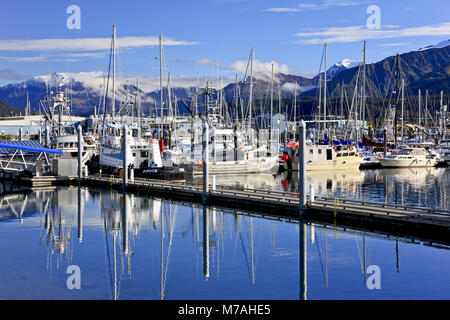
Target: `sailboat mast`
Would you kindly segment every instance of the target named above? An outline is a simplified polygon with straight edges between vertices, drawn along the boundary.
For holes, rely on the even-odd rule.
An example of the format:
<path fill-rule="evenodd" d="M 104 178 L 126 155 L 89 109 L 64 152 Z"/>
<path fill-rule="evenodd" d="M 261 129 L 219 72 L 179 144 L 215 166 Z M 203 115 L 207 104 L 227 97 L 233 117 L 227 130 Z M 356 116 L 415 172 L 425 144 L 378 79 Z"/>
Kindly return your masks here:
<path fill-rule="evenodd" d="M 249 103 L 249 119 L 248 126 L 250 141 L 252 142 L 252 104 L 253 84 L 253 58 L 254 50 L 252 47 L 250 57 L 250 84 Z"/>
<path fill-rule="evenodd" d="M 197 71 L 196 76 L 196 83 L 195 100 L 195 115 L 198 115 L 198 96 L 199 80 L 199 76 Z"/>
<path fill-rule="evenodd" d="M 404 136 L 403 136 L 404 134 L 404 89 L 405 91 L 404 79 L 402 79 L 402 93 L 401 110 L 402 114 L 401 125 L 401 139 L 403 142 Z"/>
<path fill-rule="evenodd" d="M 418 115 L 418 125 L 421 126 L 421 115 L 422 111 L 421 108 L 422 110 L 421 102 L 422 98 L 421 100 L 421 91 L 419 88 L 418 95 L 419 110 Z"/>
<path fill-rule="evenodd" d="M 425 97 L 425 109 L 424 114 L 425 130 L 426 130 L 428 126 L 428 120 L 427 122 L 428 116 L 427 118 L 428 114 L 427 115 L 428 111 L 428 90 L 426 90 Z"/>
<path fill-rule="evenodd" d="M 114 119 L 115 115 L 115 103 L 116 99 L 115 94 L 116 96 L 115 87 L 115 73 L 116 55 L 115 51 L 116 41 L 115 43 L 116 35 L 116 27 L 117 26 L 113 25 L 113 67 L 113 77 L 112 81 L 113 91 L 113 99 L 111 109 L 112 107 L 112 116 Z"/>
<path fill-rule="evenodd" d="M 363 133 L 365 128 L 364 124 L 365 122 L 365 118 L 366 98 L 365 94 L 366 95 L 365 91 L 366 87 L 366 41 L 364 41 L 363 52 L 363 75 L 362 94 L 362 112 L 361 121 L 362 128 L 361 130 L 363 135 Z"/>
<path fill-rule="evenodd" d="M 344 119 L 343 118 L 343 108 L 344 102 L 343 104 L 344 96 L 344 84 L 342 80 L 341 86 L 341 90 L 340 105 L 340 120 Z"/>
<path fill-rule="evenodd" d="M 272 66 L 271 73 L 271 80 L 270 99 L 270 106 L 269 125 L 269 140 L 270 144 L 269 146 L 271 149 L 272 131 L 272 125 L 273 107 L 273 91 L 274 73 L 274 66 L 272 62 L 271 68 Z"/>
<path fill-rule="evenodd" d="M 327 43 L 325 43 L 324 46 L 324 110 L 324 125 L 323 127 L 325 132 L 327 128 L 327 121 L 326 123 L 327 117 Z"/>
<path fill-rule="evenodd" d="M 162 67 L 162 35 L 159 35 L 159 50 L 160 60 L 159 58 L 160 66 L 160 130 L 161 130 L 160 134 L 160 138 L 163 138 L 163 115 L 164 117 L 163 110 L 163 90 Z"/>
<path fill-rule="evenodd" d="M 395 94 L 394 113 L 394 126 L 393 130 L 394 136 L 394 148 L 398 147 L 397 146 L 397 125 L 398 117 L 397 106 L 398 100 L 399 80 L 399 54 L 397 54 L 396 57 L 396 85 Z"/>
<path fill-rule="evenodd" d="M 293 116 L 294 124 L 295 128 L 296 126 L 296 122 L 297 108 L 296 109 L 297 100 L 296 102 L 297 96 L 297 88 L 298 84 L 296 81 L 296 85 L 294 91 L 294 118 Z M 296 131 L 296 128 L 295 129 Z"/>

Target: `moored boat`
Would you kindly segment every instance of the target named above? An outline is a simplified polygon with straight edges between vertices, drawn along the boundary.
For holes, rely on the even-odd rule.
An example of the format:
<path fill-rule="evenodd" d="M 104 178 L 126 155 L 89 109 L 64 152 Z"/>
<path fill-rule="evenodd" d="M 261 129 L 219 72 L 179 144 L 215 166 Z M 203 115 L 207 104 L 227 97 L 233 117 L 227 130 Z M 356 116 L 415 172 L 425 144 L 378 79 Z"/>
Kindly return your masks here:
<path fill-rule="evenodd" d="M 403 148 L 398 153 L 389 155 L 385 157 L 379 159 L 382 168 L 402 168 L 425 167 L 434 167 L 438 162 L 435 155 L 427 154 L 423 148 Z"/>

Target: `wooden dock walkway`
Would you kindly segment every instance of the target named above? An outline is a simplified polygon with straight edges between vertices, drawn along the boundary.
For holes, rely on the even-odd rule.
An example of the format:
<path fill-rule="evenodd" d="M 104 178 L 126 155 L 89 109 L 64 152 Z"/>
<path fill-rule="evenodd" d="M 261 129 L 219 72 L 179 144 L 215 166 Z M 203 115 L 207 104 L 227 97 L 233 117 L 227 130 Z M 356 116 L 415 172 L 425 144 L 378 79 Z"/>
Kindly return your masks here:
<path fill-rule="evenodd" d="M 382 220 L 386 223 L 400 224 L 404 223 L 441 228 L 448 231 L 450 227 L 450 211 L 438 209 L 371 202 L 359 200 L 340 199 L 336 198 L 317 197 L 314 201 L 307 200 L 303 213 L 310 215 L 324 215 L 335 219 L 343 216 L 347 218 L 377 221 Z M 281 192 L 266 190 L 240 189 L 223 186 L 217 186 L 214 190 L 210 188 L 208 195 L 208 205 L 215 205 L 224 207 L 255 211 L 293 217 L 298 217 L 300 213 L 298 193 L 292 192 Z M 127 183 L 126 191 L 135 193 L 172 198 L 185 201 L 203 203 L 203 186 L 181 182 L 141 179 L 136 179 Z M 81 184 L 85 186 L 108 188 L 122 190 L 122 179 L 112 176 L 108 177 L 91 176 L 82 178 Z"/>

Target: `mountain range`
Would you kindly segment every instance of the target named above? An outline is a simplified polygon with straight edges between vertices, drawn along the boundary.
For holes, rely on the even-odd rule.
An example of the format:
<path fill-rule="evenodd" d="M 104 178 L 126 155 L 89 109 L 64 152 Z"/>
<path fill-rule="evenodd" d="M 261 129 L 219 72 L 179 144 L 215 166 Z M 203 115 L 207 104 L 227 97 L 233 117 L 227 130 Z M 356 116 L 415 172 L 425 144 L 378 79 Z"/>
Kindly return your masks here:
<path fill-rule="evenodd" d="M 86 115 L 93 113 L 94 105 L 99 105 L 104 87 L 104 77 L 102 72 L 89 72 L 85 73 L 66 73 L 38 76 L 23 82 L 9 84 L 0 88 L 0 100 L 7 104 L 0 111 L 4 114 L 12 111 L 7 106 L 15 106 L 23 109 L 26 103 L 26 95 L 29 94 L 32 110 L 38 111 L 39 101 L 45 97 L 49 91 L 55 91 L 55 84 L 54 79 L 63 77 L 65 84 L 64 88 L 69 92 L 72 99 L 72 109 L 75 114 Z M 431 92 L 450 92 L 450 39 L 437 44 L 406 53 L 400 55 L 400 77 L 404 80 L 409 92 L 413 95 L 417 94 L 418 89 L 427 89 Z M 366 65 L 366 96 L 382 99 L 389 97 L 394 89 L 395 81 L 395 56 L 390 56 L 378 62 Z M 362 82 L 362 74 L 359 62 L 344 59 L 327 69 L 327 94 L 330 99 L 341 96 L 342 85 L 351 99 L 356 83 L 359 87 Z M 116 91 L 116 107 L 119 108 L 121 101 L 125 101 L 127 97 L 139 92 L 141 102 L 143 110 L 156 111 L 160 100 L 159 79 L 139 78 L 136 84 L 136 78 L 129 77 L 122 80 Z M 299 95 L 298 100 L 316 96 L 319 83 L 319 74 L 312 78 L 294 75 L 278 73 L 275 77 L 273 97 L 291 100 L 295 91 Z M 234 101 L 238 87 L 242 100 L 248 100 L 250 90 L 250 83 L 248 79 L 238 84 L 231 82 L 223 88 L 225 101 Z M 270 98 L 271 80 L 266 78 L 255 78 L 253 82 L 253 97 L 257 100 L 266 100 Z M 195 92 L 192 79 L 186 78 L 177 85 L 173 85 L 172 96 L 189 100 Z M 187 111 L 180 102 L 179 107 L 181 111 Z"/>

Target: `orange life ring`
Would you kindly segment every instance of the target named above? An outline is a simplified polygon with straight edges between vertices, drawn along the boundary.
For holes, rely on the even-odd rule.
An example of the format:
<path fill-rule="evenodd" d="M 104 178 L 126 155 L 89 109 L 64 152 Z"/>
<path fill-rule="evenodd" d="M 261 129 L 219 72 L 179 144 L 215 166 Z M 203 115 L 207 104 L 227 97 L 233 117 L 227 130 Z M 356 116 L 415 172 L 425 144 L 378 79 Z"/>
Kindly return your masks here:
<path fill-rule="evenodd" d="M 353 151 L 354 149 L 353 145 L 352 147 L 351 145 L 349 148 L 349 151 Z"/>

